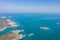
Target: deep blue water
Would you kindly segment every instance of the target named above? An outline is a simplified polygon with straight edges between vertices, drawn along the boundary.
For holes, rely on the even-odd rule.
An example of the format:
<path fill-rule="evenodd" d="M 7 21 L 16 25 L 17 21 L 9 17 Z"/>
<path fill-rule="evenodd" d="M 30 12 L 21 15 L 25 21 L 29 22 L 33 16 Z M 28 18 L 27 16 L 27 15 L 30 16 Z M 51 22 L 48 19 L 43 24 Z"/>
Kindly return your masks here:
<path fill-rule="evenodd" d="M 23 39 L 20 40 L 60 40 L 60 23 L 59 25 L 55 23 L 57 23 L 57 19 L 59 23 L 60 21 L 60 14 L 0 14 L 0 16 L 5 16 L 3 15 L 8 16 L 14 16 L 12 18 L 8 18 L 6 19 L 10 19 L 14 21 L 20 25 L 22 25 L 14 28 L 8 28 L 1 32 L 0 31 L 0 35 L 2 35 L 10 31 L 15 30 L 21 30 L 21 29 L 25 30 L 25 31 L 21 33 L 26 35 Z M 43 30 L 39 28 L 43 26 L 45 26 L 52 29 L 49 30 Z M 30 33 L 34 33 L 34 35 L 30 37 L 28 35 Z"/>

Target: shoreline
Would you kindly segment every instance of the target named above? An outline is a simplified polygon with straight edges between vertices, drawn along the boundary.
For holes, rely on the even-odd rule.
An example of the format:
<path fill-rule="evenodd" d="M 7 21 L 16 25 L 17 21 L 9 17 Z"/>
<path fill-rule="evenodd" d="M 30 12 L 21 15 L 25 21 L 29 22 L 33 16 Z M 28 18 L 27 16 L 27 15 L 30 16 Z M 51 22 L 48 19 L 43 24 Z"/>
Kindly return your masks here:
<path fill-rule="evenodd" d="M 1 36 L 0 35 L 0 40 L 18 40 L 23 38 L 24 37 L 26 36 L 22 34 L 18 34 L 23 31 L 19 30 L 14 30 L 12 31 L 11 31 Z M 4 38 L 6 39 L 3 39 Z"/>
<path fill-rule="evenodd" d="M 9 27 L 16 27 L 20 25 L 18 25 L 14 22 L 10 20 L 0 20 L 0 24 L 1 28 L 0 26 L 0 31 L 2 31 Z"/>

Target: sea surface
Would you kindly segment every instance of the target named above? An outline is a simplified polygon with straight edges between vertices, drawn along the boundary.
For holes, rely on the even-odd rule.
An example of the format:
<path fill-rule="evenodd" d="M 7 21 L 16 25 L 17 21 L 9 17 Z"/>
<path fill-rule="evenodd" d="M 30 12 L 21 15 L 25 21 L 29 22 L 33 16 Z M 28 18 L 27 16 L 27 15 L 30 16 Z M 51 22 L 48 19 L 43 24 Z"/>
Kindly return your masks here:
<path fill-rule="evenodd" d="M 41 14 L 37 13 L 39 14 L 35 13 L 30 13 L 32 14 L 28 13 L 13 13 L 9 14 L 8 12 L 8 14 L 4 13 L 6 14 L 0 14 L 0 16 L 12 16 L 12 18 L 6 18 L 9 19 L 15 22 L 19 25 L 21 25 L 13 28 L 8 28 L 1 32 L 0 31 L 0 35 L 3 35 L 10 31 L 15 30 L 23 30 L 25 31 L 20 33 L 26 35 L 23 39 L 20 40 L 60 40 L 60 24 L 56 24 L 57 22 L 60 23 L 60 14 L 53 14 L 55 13 L 50 14 L 46 13 L 48 14 L 44 13 L 44 14 L 39 13 Z M 50 28 L 49 30 L 44 30 L 39 27 L 43 27 L 44 26 Z M 27 36 L 31 33 L 35 34 L 31 36 Z"/>

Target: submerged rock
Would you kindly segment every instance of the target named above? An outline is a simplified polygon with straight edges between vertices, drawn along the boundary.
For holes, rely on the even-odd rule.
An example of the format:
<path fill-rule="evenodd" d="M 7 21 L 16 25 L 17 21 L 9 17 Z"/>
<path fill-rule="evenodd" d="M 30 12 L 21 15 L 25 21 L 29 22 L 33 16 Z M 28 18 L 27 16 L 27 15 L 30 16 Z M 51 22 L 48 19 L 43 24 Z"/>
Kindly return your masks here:
<path fill-rule="evenodd" d="M 51 29 L 48 27 L 40 27 L 40 29 L 47 30 Z"/>

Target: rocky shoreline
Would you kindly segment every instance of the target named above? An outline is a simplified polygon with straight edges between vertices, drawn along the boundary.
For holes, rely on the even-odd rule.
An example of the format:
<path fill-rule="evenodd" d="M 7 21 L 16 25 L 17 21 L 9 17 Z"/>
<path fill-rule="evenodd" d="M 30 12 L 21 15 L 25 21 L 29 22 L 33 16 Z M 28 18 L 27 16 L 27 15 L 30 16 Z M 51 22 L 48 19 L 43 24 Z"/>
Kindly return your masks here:
<path fill-rule="evenodd" d="M 9 32 L 2 36 L 0 36 L 0 40 L 17 40 L 22 39 L 25 35 L 22 34 L 18 34 L 23 31 L 21 30 L 14 30 L 10 32 Z"/>
<path fill-rule="evenodd" d="M 26 35 L 20 34 L 18 33 L 25 31 L 23 30 L 14 30 L 12 31 L 11 31 L 1 36 L 0 35 L 0 40 L 17 40 L 21 39 Z M 14 22 L 8 19 L 6 20 L 0 20 L 0 32 L 5 30 L 6 28 L 11 27 L 17 27 L 18 25 Z"/>
<path fill-rule="evenodd" d="M 16 23 L 8 19 L 6 20 L 0 20 L 0 31 L 2 31 L 9 27 L 14 27 L 18 26 Z"/>

